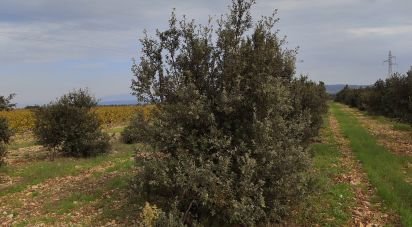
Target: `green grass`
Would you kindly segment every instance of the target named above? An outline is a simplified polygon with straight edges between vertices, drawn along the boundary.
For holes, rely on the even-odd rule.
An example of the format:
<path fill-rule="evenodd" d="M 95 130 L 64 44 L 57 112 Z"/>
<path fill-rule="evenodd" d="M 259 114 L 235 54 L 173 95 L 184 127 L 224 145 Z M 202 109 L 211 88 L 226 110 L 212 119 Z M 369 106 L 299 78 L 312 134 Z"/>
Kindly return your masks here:
<path fill-rule="evenodd" d="M 17 227 L 23 227 L 28 225 L 29 223 L 30 222 L 26 220 L 24 221 L 23 221 L 14 225 Z"/>
<path fill-rule="evenodd" d="M 130 162 L 131 158 L 122 156 L 124 157 L 116 157 L 114 161 L 115 165 L 105 170 L 102 174 L 118 171 L 126 174 L 114 177 L 109 179 L 97 188 L 91 188 L 90 190 L 84 191 L 84 188 L 80 188 L 79 191 L 75 191 L 71 193 L 68 197 L 61 199 L 57 202 L 52 202 L 45 206 L 48 212 L 53 212 L 59 214 L 63 214 L 68 213 L 77 208 L 89 203 L 93 202 L 103 196 L 103 192 L 108 192 L 112 190 L 124 190 L 128 188 L 130 179 L 132 176 L 128 170 L 133 169 L 133 162 Z M 106 203 L 111 204 L 112 197 L 108 199 L 104 199 Z M 100 175 L 95 175 L 92 181 L 97 181 Z"/>
<path fill-rule="evenodd" d="M 59 214 L 65 214 L 70 212 L 74 209 L 78 207 L 80 207 L 87 203 L 89 203 L 95 201 L 102 195 L 102 191 L 98 189 L 90 193 L 84 192 L 75 192 L 71 194 L 66 198 L 61 199 L 57 202 L 47 204 L 46 207 L 47 211 Z"/>
<path fill-rule="evenodd" d="M 393 127 L 395 130 L 404 131 L 412 132 L 412 125 L 407 124 L 398 122 L 394 122 L 393 125 Z"/>
<path fill-rule="evenodd" d="M 314 182 L 314 190 L 302 203 L 298 209 L 297 218 L 298 225 L 307 226 L 314 226 L 320 224 L 323 226 L 345 226 L 351 219 L 351 208 L 354 203 L 354 195 L 350 185 L 347 183 L 339 183 L 334 181 L 334 178 L 349 171 L 342 166 L 340 162 L 342 155 L 338 148 L 332 132 L 328 125 L 327 120 L 321 131 L 323 137 L 327 141 L 323 143 L 314 144 L 310 147 L 314 153 L 313 162 L 315 173 L 313 178 Z"/>
<path fill-rule="evenodd" d="M 412 132 L 412 125 L 410 124 L 405 123 L 397 121 L 396 119 L 393 119 L 379 115 L 369 115 L 368 113 L 364 112 L 363 112 L 365 115 L 370 117 L 373 119 L 374 119 L 383 124 L 387 124 L 392 125 L 393 129 L 400 131 L 407 131 Z"/>
<path fill-rule="evenodd" d="M 101 171 L 97 171 L 90 177 L 86 179 L 77 186 L 73 185 L 62 190 L 57 200 L 48 196 L 35 191 L 31 193 L 30 197 L 43 201 L 43 205 L 39 208 L 41 213 L 48 214 L 55 214 L 64 218 L 49 217 L 49 215 L 41 215 L 17 222 L 15 226 L 25 226 L 30 224 L 41 223 L 48 225 L 53 225 L 57 222 L 65 221 L 70 222 L 71 217 L 69 213 L 77 211 L 86 206 L 91 206 L 102 211 L 93 222 L 98 226 L 114 219 L 134 218 L 140 208 L 134 203 L 129 203 L 127 199 L 130 185 L 130 181 L 134 175 L 134 161 L 133 156 L 136 145 L 129 145 L 118 143 L 113 144 L 113 153 L 107 155 L 103 155 L 87 159 L 60 158 L 52 162 L 48 161 L 41 161 L 30 163 L 25 166 L 6 167 L 0 170 L 1 172 L 22 178 L 20 182 L 0 192 L 0 196 L 23 190 L 29 186 L 33 185 L 54 177 L 74 176 L 81 173 L 84 170 L 100 165 L 110 165 Z M 17 200 L 7 197 L 10 201 L 17 203 L 9 207 L 15 208 L 19 208 L 23 205 Z"/>
<path fill-rule="evenodd" d="M 364 114 L 371 117 L 372 118 L 384 124 L 391 123 L 391 120 L 390 119 L 385 117 L 381 115 L 373 115 L 369 114 L 366 112 L 361 112 Z"/>
<path fill-rule="evenodd" d="M 6 166 L 0 168 L 0 172 L 9 176 L 19 178 L 19 181 L 11 186 L 0 191 L 0 196 L 3 196 L 7 194 L 19 192 L 25 189 L 29 186 L 38 184 L 48 179 L 70 175 L 74 176 L 79 174 L 83 171 L 94 167 L 100 165 L 105 162 L 116 160 L 129 159 L 132 157 L 134 145 L 127 145 L 118 143 L 113 145 L 113 149 L 118 153 L 102 155 L 95 157 L 85 159 L 65 158 L 59 158 L 53 161 L 40 161 L 29 163 L 23 166 Z"/>
<path fill-rule="evenodd" d="M 331 112 L 335 115 L 341 126 L 343 133 L 350 141 L 351 147 L 357 158 L 361 161 L 363 168 L 367 173 L 370 181 L 377 189 L 378 194 L 384 201 L 386 205 L 396 211 L 400 214 L 403 225 L 408 226 L 412 226 L 412 184 L 407 182 L 406 179 L 412 176 L 412 171 L 405 171 L 408 167 L 408 163 L 412 163 L 412 157 L 402 156 L 394 154 L 389 151 L 382 146 L 378 145 L 376 140 L 373 136 L 369 134 L 367 130 L 361 127 L 357 119 L 349 113 L 342 110 L 339 104 L 331 104 Z"/>
<path fill-rule="evenodd" d="M 125 126 L 117 126 L 119 127 L 115 127 L 103 130 L 106 131 L 108 133 L 119 133 L 123 132 L 123 131 L 125 128 Z"/>
<path fill-rule="evenodd" d="M 37 145 L 37 142 L 33 139 L 32 139 L 25 141 L 21 141 L 13 142 L 9 145 L 8 145 L 7 149 L 10 150 L 16 150 L 22 148 L 33 146 Z"/>
<path fill-rule="evenodd" d="M 18 227 L 33 226 L 55 226 L 55 225 L 58 220 L 57 220 L 53 217 L 37 216 L 32 219 L 28 220 L 24 220 L 15 224 L 12 225 Z M 37 224 L 42 224 L 40 225 L 35 225 Z"/>
<path fill-rule="evenodd" d="M 113 160 L 114 165 L 110 167 L 105 171 L 106 173 L 110 172 L 121 171 L 126 171 L 131 169 L 134 167 L 135 163 L 133 158 L 124 159 L 123 157 L 119 157 Z"/>
<path fill-rule="evenodd" d="M 106 197 L 98 201 L 99 202 L 95 205 L 102 210 L 102 213 L 93 221 L 95 224 L 97 226 L 108 221 L 116 219 L 119 220 L 125 220 L 128 218 L 135 218 L 139 211 L 142 204 L 142 201 L 131 200 L 129 193 L 130 182 L 133 178 L 133 174 L 128 174 L 111 179 L 104 184 L 104 191 L 115 191 L 111 195 L 111 197 Z M 113 209 L 113 201 L 121 201 L 117 207 Z"/>

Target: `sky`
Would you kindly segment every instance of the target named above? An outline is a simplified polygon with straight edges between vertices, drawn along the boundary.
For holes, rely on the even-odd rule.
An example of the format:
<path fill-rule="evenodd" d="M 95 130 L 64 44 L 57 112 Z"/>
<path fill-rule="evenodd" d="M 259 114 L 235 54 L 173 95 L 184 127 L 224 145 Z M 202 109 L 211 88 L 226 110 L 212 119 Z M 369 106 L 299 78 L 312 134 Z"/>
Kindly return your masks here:
<path fill-rule="evenodd" d="M 174 7 L 178 16 L 185 15 L 199 23 L 205 23 L 209 16 L 218 17 L 226 12 L 231 0 L 148 0 L 0 0 L 0 95 L 18 93 L 14 101 L 21 105 L 44 104 L 75 88 L 88 88 L 98 97 L 105 97 L 130 93 L 132 58 L 139 58 L 141 54 L 139 40 L 143 35 L 143 30 L 147 29 L 150 34 L 154 34 L 156 28 L 165 29 L 171 12 Z M 407 0 L 258 0 L 251 14 L 257 18 L 270 14 L 277 8 L 280 21 L 275 28 L 280 30 L 279 34 L 287 37 L 289 48 L 299 47 L 297 74 L 307 74 L 311 80 L 323 81 L 327 84 L 373 84 L 377 79 L 386 77 L 388 67 L 383 63 L 390 49 L 397 58 L 398 65 L 393 70 L 403 73 L 409 70 L 412 63 L 412 1 Z"/>

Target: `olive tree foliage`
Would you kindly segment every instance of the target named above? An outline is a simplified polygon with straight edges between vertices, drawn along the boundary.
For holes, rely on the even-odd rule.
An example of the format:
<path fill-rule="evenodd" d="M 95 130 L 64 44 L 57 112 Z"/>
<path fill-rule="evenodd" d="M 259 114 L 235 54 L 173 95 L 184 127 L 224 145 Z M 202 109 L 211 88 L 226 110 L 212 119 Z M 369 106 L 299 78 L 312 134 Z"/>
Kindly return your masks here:
<path fill-rule="evenodd" d="M 1 167 L 4 163 L 4 160 L 6 156 L 7 152 L 6 146 L 10 141 L 10 139 L 13 133 L 9 127 L 7 120 L 4 118 L 0 118 L 0 165 Z"/>
<path fill-rule="evenodd" d="M 16 94 L 13 93 L 6 97 L 4 96 L 0 96 L 0 111 L 8 111 L 14 108 L 15 108 L 16 104 L 12 103 L 11 104 L 11 100 L 15 97 Z"/>
<path fill-rule="evenodd" d="M 323 82 L 318 83 L 311 81 L 306 76 L 302 76 L 299 78 L 297 78 L 292 81 L 292 101 L 296 114 L 302 113 L 302 112 L 310 114 L 310 125 L 304 129 L 304 137 L 303 135 L 304 142 L 309 143 L 311 139 L 318 135 L 319 130 L 323 123 L 323 115 L 328 111 L 327 103 L 328 97 L 325 86 Z"/>
<path fill-rule="evenodd" d="M 207 25 L 198 25 L 184 18 L 179 21 L 173 12 L 167 31 L 157 31 L 155 38 L 147 35 L 140 41 L 143 47 L 140 62 L 133 65 L 134 78 L 131 87 L 139 101 L 157 104 L 150 119 L 144 123 L 144 141 L 156 151 L 155 157 L 137 154 L 138 164 L 142 167 L 135 179 L 134 186 L 137 193 L 151 203 L 160 207 L 166 212 L 174 211 L 172 217 L 178 217 L 185 223 L 199 222 L 208 225 L 236 224 L 247 225 L 279 221 L 288 211 L 290 204 L 298 200 L 305 194 L 307 181 L 305 172 L 310 164 L 309 155 L 305 146 L 305 131 L 311 124 L 311 113 L 292 100 L 297 98 L 292 84 L 295 68 L 295 51 L 284 48 L 285 38 L 279 38 L 275 28 L 277 21 L 275 15 L 264 17 L 254 23 L 250 14 L 254 1 L 234 0 L 229 13 L 218 20 L 215 29 L 211 19 Z"/>
<path fill-rule="evenodd" d="M 110 148 L 108 135 L 102 132 L 101 128 L 101 124 L 95 112 L 91 109 L 97 105 L 97 100 L 89 94 L 88 90 L 79 89 L 71 92 L 63 96 L 54 102 L 34 110 L 36 120 L 35 125 L 34 132 L 40 143 L 51 150 L 55 153 L 61 153 L 64 155 L 79 157 L 85 157 L 107 152 Z"/>
<path fill-rule="evenodd" d="M 4 158 L 6 157 L 7 151 L 6 146 L 10 141 L 10 139 L 13 134 L 12 130 L 9 127 L 8 123 L 6 119 L 2 117 L 0 117 L 0 166 L 4 164 Z M 11 101 L 15 96 L 15 94 L 10 94 L 8 97 L 0 96 L 0 111 L 8 111 L 14 108 L 15 104 L 11 103 Z"/>
<path fill-rule="evenodd" d="M 123 130 L 121 134 L 121 138 L 123 142 L 128 144 L 145 142 L 147 140 L 147 136 L 150 135 L 150 127 L 148 119 L 144 116 L 144 112 L 142 111 L 138 111 L 130 122 L 130 124 Z"/>

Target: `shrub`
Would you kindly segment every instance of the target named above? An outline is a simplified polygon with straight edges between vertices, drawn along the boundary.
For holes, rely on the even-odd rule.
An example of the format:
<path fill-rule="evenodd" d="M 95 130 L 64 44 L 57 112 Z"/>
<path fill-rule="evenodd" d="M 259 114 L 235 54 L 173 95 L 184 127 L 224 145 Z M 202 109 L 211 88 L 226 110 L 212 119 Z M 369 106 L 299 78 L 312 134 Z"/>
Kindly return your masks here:
<path fill-rule="evenodd" d="M 182 217 L 180 217 L 178 213 L 177 215 L 175 210 L 174 210 L 170 212 L 166 214 L 167 213 L 162 212 L 154 225 L 156 227 L 183 227 L 188 226 L 182 221 Z M 196 223 L 195 223 L 190 223 L 192 227 L 201 226 Z"/>
<path fill-rule="evenodd" d="M 35 110 L 35 116 L 36 120 L 35 125 L 34 132 L 40 143 L 53 151 L 66 155 L 78 157 L 84 157 L 106 152 L 110 149 L 108 134 L 103 133 L 97 115 L 92 111 L 92 107 L 97 105 L 96 99 L 89 94 L 88 90 L 84 90 L 80 89 L 69 93 L 63 96 L 56 101 Z"/>
<path fill-rule="evenodd" d="M 146 227 L 182 227 L 186 226 L 182 221 L 182 219 L 181 214 L 174 209 L 167 213 L 167 214 L 160 209 L 155 206 L 157 205 L 151 205 L 150 203 L 146 202 L 144 207 L 142 209 L 138 216 L 137 225 L 137 226 Z M 195 227 L 197 223 L 191 223 L 191 226 Z"/>
<path fill-rule="evenodd" d="M 150 126 L 148 120 L 145 116 L 143 111 L 138 111 L 128 125 L 121 134 L 122 141 L 125 143 L 129 144 L 141 142 L 145 142 L 147 140 L 147 136 L 149 133 L 148 131 Z"/>
<path fill-rule="evenodd" d="M 7 151 L 6 146 L 10 141 L 10 139 L 12 135 L 12 131 L 10 130 L 7 122 L 6 119 L 2 118 L 0 118 L 0 166 L 4 164 L 4 158 L 6 157 Z"/>
<path fill-rule="evenodd" d="M 142 167 L 135 179 L 134 186 L 136 193 L 168 214 L 160 219 L 166 222 L 181 217 L 184 223 L 204 223 L 211 226 L 230 225 L 252 226 L 260 223 L 280 221 L 283 216 L 288 213 L 290 205 L 297 201 L 305 194 L 307 185 L 306 172 L 310 163 L 305 141 L 305 129 L 311 125 L 311 114 L 319 114 L 320 110 L 311 110 L 312 106 L 305 107 L 303 102 L 293 102 L 294 97 L 298 100 L 304 100 L 294 94 L 293 83 L 295 55 L 296 51 L 282 48 L 285 40 L 279 39 L 274 29 L 277 19 L 267 16 L 253 25 L 250 10 L 254 1 L 235 0 L 229 14 L 218 22 L 216 31 L 212 30 L 212 25 L 198 26 L 192 21 L 183 20 L 178 22 L 175 15 L 171 16 L 169 29 L 157 33 L 157 38 L 146 37 L 141 40 L 143 48 L 141 62 L 132 66 L 134 74 L 132 88 L 139 101 L 156 104 L 157 108 L 145 126 L 145 141 L 157 152 L 147 156 L 147 150 L 137 156 L 138 164 Z M 307 93 L 316 96 L 316 92 L 311 91 L 313 85 L 308 85 Z M 323 98 L 316 97 L 321 105 Z M 321 87 L 312 89 L 322 91 Z"/>
<path fill-rule="evenodd" d="M 161 213 L 161 210 L 159 209 L 154 205 L 150 205 L 150 204 L 146 202 L 139 216 L 139 220 L 140 226 L 145 227 L 150 227 L 154 226 L 157 220 L 158 220 Z"/>

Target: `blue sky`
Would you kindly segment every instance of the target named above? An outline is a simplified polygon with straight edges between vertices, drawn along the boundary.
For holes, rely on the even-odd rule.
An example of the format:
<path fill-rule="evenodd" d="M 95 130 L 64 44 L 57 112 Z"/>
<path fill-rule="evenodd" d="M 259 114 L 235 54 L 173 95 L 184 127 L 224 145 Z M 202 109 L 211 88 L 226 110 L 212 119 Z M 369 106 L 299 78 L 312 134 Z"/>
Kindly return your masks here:
<path fill-rule="evenodd" d="M 142 36 L 142 32 L 145 28 L 152 34 L 156 28 L 164 29 L 171 11 L 174 7 L 178 15 L 184 14 L 200 23 L 205 22 L 209 15 L 218 16 L 226 12 L 230 1 L 216 0 L 203 1 L 199 0 L 154 0 L 148 1 L 132 0 L 0 0 L 0 96 L 14 92 L 18 94 L 15 101 L 22 105 L 31 104 L 44 104 L 74 88 L 87 87 L 98 97 L 130 93 L 130 83 L 132 76 L 130 70 L 131 58 L 140 56 L 138 39 Z M 254 16 L 269 15 L 275 9 L 279 10 L 280 21 L 277 27 L 282 35 L 287 35 L 290 48 L 300 46 L 298 59 L 304 61 L 297 64 L 297 72 L 309 75 L 312 80 L 323 81 L 329 84 L 343 83 L 358 84 L 369 84 L 386 75 L 387 69 L 383 62 L 390 49 L 397 57 L 398 65 L 395 69 L 400 72 L 406 72 L 412 64 L 412 1 L 408 0 L 258 0 L 253 10 Z"/>

